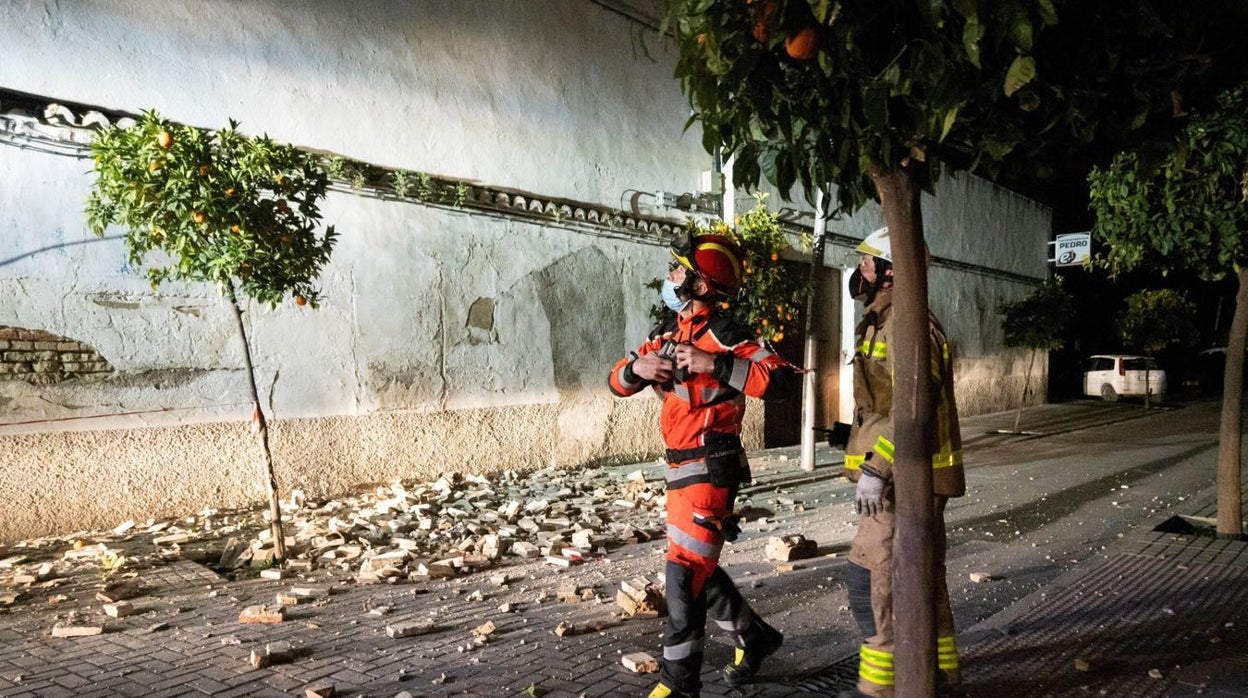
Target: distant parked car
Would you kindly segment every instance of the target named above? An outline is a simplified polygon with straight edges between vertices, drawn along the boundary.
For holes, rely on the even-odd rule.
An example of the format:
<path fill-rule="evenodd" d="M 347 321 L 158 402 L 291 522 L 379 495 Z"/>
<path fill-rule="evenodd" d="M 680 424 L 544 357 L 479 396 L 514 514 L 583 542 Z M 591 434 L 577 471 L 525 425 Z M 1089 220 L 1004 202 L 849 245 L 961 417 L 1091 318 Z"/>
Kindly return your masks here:
<path fill-rule="evenodd" d="M 1158 401 L 1163 400 L 1167 387 L 1166 373 L 1158 367 L 1153 359 L 1140 356 L 1116 354 L 1118 355 L 1095 355 L 1086 359 L 1084 377 L 1084 395 L 1098 397 L 1108 401 L 1115 401 L 1122 397 L 1143 397 L 1147 391 Z M 1146 367 L 1148 372 L 1148 385 L 1146 389 Z"/>

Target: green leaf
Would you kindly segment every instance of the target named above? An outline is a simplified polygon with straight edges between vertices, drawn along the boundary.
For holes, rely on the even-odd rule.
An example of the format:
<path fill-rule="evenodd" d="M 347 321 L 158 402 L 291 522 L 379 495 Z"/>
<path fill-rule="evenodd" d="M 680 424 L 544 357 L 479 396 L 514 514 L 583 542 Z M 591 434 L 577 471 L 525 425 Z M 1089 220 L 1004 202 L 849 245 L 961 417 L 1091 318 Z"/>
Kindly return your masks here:
<path fill-rule="evenodd" d="M 943 124 L 939 141 L 943 142 L 951 130 L 955 123 L 959 109 L 955 106 L 954 108 L 945 113 Z"/>
<path fill-rule="evenodd" d="M 1007 97 L 1012 96 L 1020 89 L 1035 79 L 1037 73 L 1035 59 L 1030 56 L 1019 55 L 1015 58 L 1008 69 L 1004 82 L 1004 92 Z"/>
<path fill-rule="evenodd" d="M 984 26 L 974 17 L 968 17 L 963 30 L 962 39 L 963 48 L 969 61 L 977 68 L 981 67 L 980 51 L 979 42 L 984 33 Z"/>
<path fill-rule="evenodd" d="M 1043 26 L 1053 26 L 1058 24 L 1059 20 L 1057 12 L 1051 0 L 1038 0 L 1037 7 L 1040 13 Z"/>

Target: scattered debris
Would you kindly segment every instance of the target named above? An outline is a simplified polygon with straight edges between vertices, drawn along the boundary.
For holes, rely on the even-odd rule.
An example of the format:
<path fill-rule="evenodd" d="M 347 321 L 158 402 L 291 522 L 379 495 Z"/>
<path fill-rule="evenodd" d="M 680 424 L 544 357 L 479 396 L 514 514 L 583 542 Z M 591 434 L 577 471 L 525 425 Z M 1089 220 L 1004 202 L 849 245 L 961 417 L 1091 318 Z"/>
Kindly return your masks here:
<path fill-rule="evenodd" d="M 656 617 L 666 616 L 667 611 L 666 604 L 662 594 L 654 585 L 641 577 L 621 582 L 621 587 L 616 597 L 617 604 L 627 616 Z"/>
<path fill-rule="evenodd" d="M 422 622 L 414 622 L 400 623 L 386 626 L 385 631 L 390 638 L 402 638 L 416 636 L 431 633 L 438 629 L 436 625 L 431 621 L 426 621 Z"/>
<path fill-rule="evenodd" d="M 135 610 L 134 606 L 128 602 L 124 601 L 120 601 L 115 603 L 107 603 L 103 605 L 103 610 L 107 616 L 114 618 L 122 618 L 134 614 Z"/>
<path fill-rule="evenodd" d="M 96 625 L 65 623 L 59 623 L 54 625 L 51 631 L 52 637 L 61 638 L 69 638 L 91 636 L 102 634 L 104 630 L 103 626 Z"/>
<path fill-rule="evenodd" d="M 815 557 L 818 553 L 818 547 L 815 541 L 806 538 L 800 534 L 789 535 L 769 538 L 765 550 L 766 559 L 774 561 L 787 562 Z"/>
<path fill-rule="evenodd" d="M 114 603 L 136 597 L 140 594 L 142 587 L 141 581 L 136 578 L 106 584 L 102 590 L 96 594 L 96 599 L 104 603 Z"/>
<path fill-rule="evenodd" d="M 486 621 L 485 623 L 473 629 L 472 634 L 475 636 L 487 637 L 496 631 L 496 625 L 491 621 Z"/>
<path fill-rule="evenodd" d="M 621 660 L 622 664 L 632 672 L 640 674 L 658 671 L 659 667 L 659 663 L 649 654 L 641 652 L 624 655 Z"/>
<path fill-rule="evenodd" d="M 989 573 L 981 572 L 973 572 L 969 574 L 970 581 L 978 584 L 997 580 L 1000 578 Z"/>
<path fill-rule="evenodd" d="M 556 627 L 554 631 L 555 634 L 561 637 L 568 636 L 576 634 L 576 627 L 574 624 L 566 622 L 560 622 Z"/>
<path fill-rule="evenodd" d="M 247 606 L 239 615 L 239 622 L 246 624 L 261 624 L 280 623 L 285 620 L 285 612 L 284 608 L 280 607 L 271 610 L 263 605 Z"/>
<path fill-rule="evenodd" d="M 305 694 L 305 698 L 337 698 L 338 694 L 336 688 L 333 684 L 326 684 L 322 683 L 306 689 Z"/>

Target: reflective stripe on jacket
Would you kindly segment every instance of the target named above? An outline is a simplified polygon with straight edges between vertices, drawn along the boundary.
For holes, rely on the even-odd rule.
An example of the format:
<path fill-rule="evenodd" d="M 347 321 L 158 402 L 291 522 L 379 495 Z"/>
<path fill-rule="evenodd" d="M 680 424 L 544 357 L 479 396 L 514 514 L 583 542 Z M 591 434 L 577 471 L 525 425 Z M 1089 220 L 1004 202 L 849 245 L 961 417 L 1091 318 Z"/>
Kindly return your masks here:
<path fill-rule="evenodd" d="M 636 394 L 651 384 L 631 373 L 632 362 L 643 355 L 664 350 L 665 345 L 687 343 L 716 356 L 715 369 L 712 373 L 689 374 L 683 381 L 652 385 L 663 398 L 661 430 L 666 446 L 671 449 L 688 449 L 706 445 L 705 436 L 711 433 L 740 435 L 746 396 L 770 400 L 786 400 L 797 392 L 798 373 L 790 364 L 756 342 L 750 332 L 714 312 L 708 307 L 688 317 L 678 317 L 676 321 L 652 333 L 649 340 L 615 364 L 608 377 L 608 385 L 614 394 L 624 397 Z"/>

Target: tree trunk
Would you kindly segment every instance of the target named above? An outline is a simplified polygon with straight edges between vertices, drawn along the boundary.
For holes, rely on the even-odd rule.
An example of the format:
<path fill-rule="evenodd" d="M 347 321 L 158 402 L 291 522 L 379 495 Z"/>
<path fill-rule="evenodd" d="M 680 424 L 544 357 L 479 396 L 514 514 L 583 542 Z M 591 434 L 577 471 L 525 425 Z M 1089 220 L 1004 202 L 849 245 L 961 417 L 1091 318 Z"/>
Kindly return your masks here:
<path fill-rule="evenodd" d="M 250 393 L 253 404 L 253 416 L 261 444 L 269 497 L 270 521 L 270 530 L 274 543 L 274 558 L 280 564 L 287 557 L 279 501 L 278 488 L 268 438 L 267 424 L 259 397 L 248 339 L 243 318 L 232 281 L 227 289 L 227 295 L 243 348 L 243 354 Z"/>
<path fill-rule="evenodd" d="M 1013 431 L 1018 434 L 1020 429 L 1022 409 L 1025 404 L 1030 385 L 1030 380 L 1034 365 L 1034 361 L 1036 357 L 1037 349 L 1033 347 L 1031 350 L 1031 354 L 1027 371 L 1025 375 L 1025 381 L 1022 396 L 1016 414 L 1016 419 Z"/>
<path fill-rule="evenodd" d="M 931 543 L 935 520 L 929 433 L 935 413 L 930 387 L 930 344 L 926 250 L 924 245 L 919 189 L 910 169 L 921 164 L 911 162 L 896 168 L 873 167 L 871 174 L 889 230 L 894 269 L 894 336 L 889 350 L 892 355 L 895 380 L 892 414 L 896 457 L 893 465 L 896 523 L 893 547 L 894 616 L 901 621 L 895 624 L 895 694 L 897 698 L 933 698 L 936 672 L 934 552 Z"/>
<path fill-rule="evenodd" d="M 1145 379 L 1146 389 L 1144 399 L 1144 407 L 1146 410 L 1150 408 L 1151 388 L 1150 371 L 1150 363 L 1151 355 L 1146 355 L 1145 368 Z"/>
<path fill-rule="evenodd" d="M 1248 333 L 1248 266 L 1241 266 L 1238 272 L 1238 291 L 1227 346 L 1217 465 L 1217 497 L 1216 530 L 1220 537 L 1238 537 L 1243 535 L 1241 500 L 1242 493 L 1241 474 L 1242 407 L 1246 337 Z"/>

